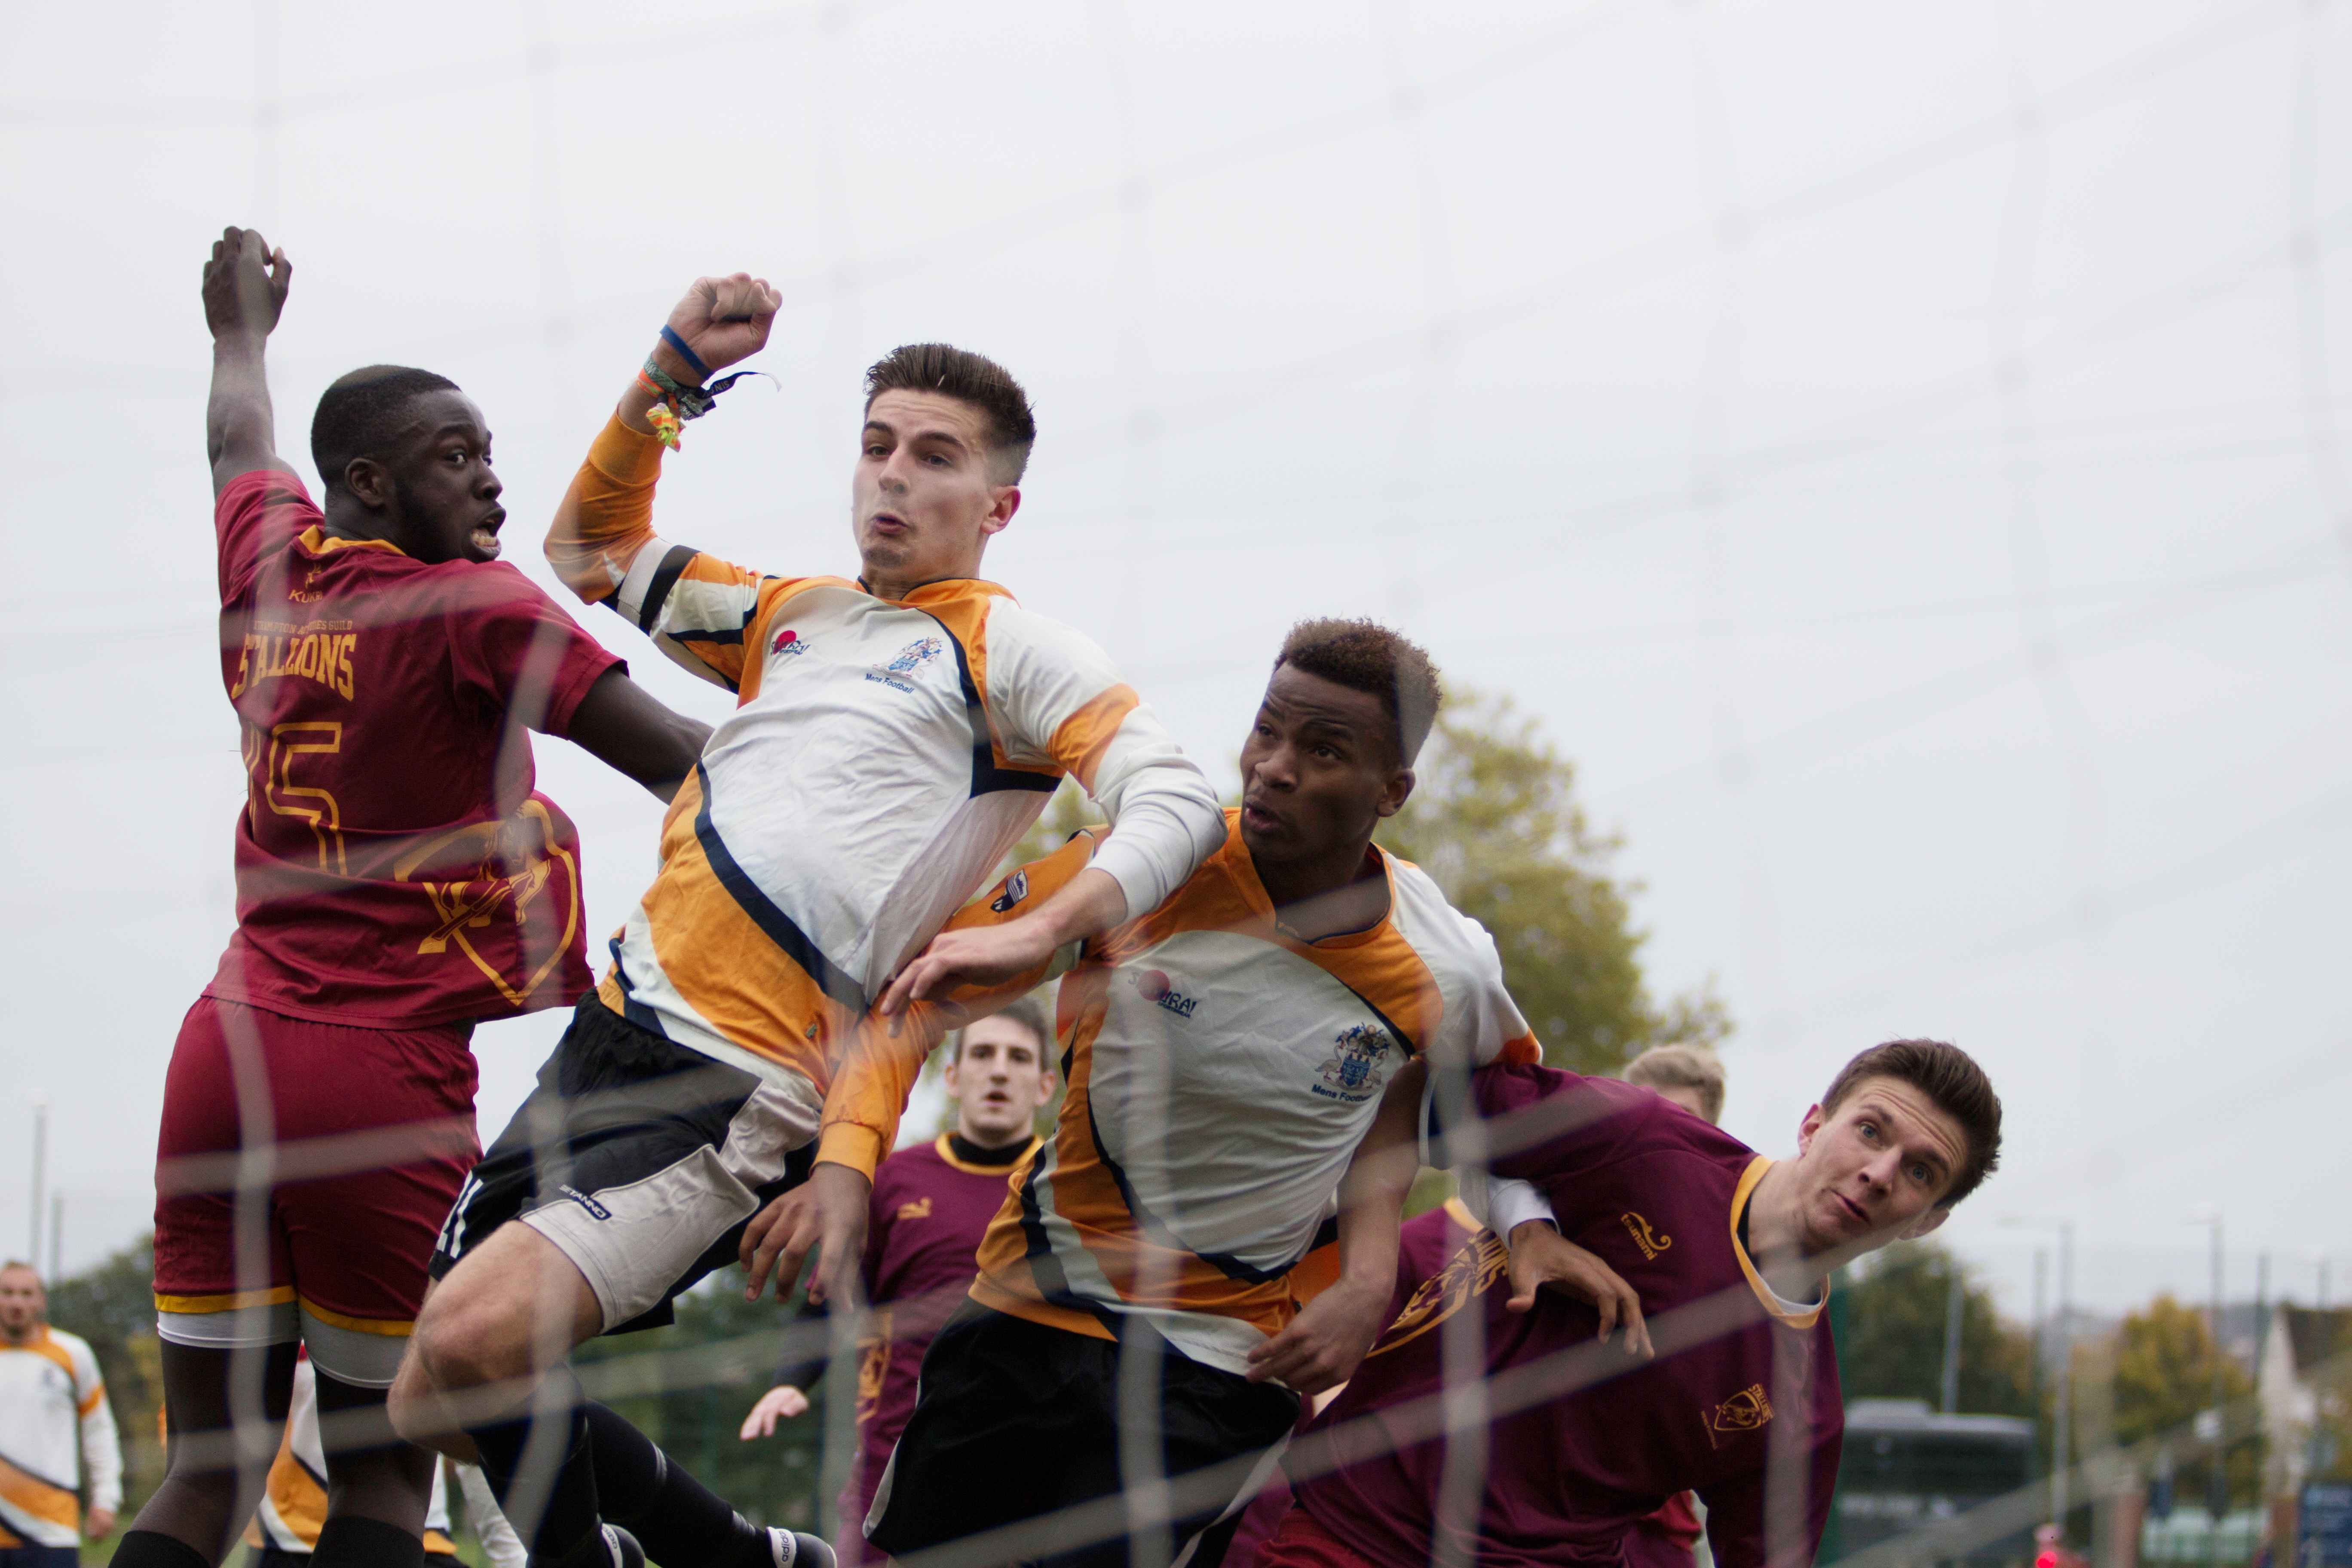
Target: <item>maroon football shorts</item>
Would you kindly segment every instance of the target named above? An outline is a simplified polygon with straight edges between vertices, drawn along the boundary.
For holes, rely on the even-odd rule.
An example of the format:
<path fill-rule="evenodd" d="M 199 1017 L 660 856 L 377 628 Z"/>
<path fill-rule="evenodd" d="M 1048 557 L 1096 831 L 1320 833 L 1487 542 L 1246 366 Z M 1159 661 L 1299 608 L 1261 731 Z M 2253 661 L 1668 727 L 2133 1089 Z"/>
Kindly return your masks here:
<path fill-rule="evenodd" d="M 428 1258 L 456 1195 L 479 1152 L 472 1115 L 478 1074 L 466 1024 L 393 1031 L 311 1022 L 205 996 L 185 1016 L 167 1075 L 158 1152 L 154 1284 L 161 1338 L 176 1344 L 226 1348 L 304 1341 L 320 1371 L 359 1387 L 388 1386 L 425 1294 Z"/>

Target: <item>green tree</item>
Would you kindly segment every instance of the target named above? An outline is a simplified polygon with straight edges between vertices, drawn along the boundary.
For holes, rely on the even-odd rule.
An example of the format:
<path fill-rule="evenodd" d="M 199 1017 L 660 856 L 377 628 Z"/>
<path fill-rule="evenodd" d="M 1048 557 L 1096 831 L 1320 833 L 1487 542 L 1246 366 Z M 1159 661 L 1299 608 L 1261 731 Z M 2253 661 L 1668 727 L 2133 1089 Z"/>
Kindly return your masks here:
<path fill-rule="evenodd" d="M 1958 1409 L 1968 1414 L 2036 1416 L 2032 1332 L 2000 1318 L 1990 1290 L 1972 1281 L 1969 1271 L 1938 1243 L 1899 1244 L 1876 1257 L 1866 1270 L 1842 1271 L 1832 1288 L 1847 1297 L 1837 1344 L 1839 1368 L 1845 1398 L 1910 1398 L 1939 1405 L 1952 1277 L 1959 1269 L 1962 1288 Z"/>
<path fill-rule="evenodd" d="M 2189 1429 L 2200 1413 L 2211 1407 L 2216 1352 L 2206 1313 L 2165 1293 L 2155 1298 L 2145 1310 L 2126 1315 L 2118 1330 L 2114 1380 L 2115 1428 L 2117 1441 L 2125 1445 Z M 2242 1418 L 2231 1424 L 2235 1438 L 2226 1446 L 2228 1496 L 2241 1500 L 2253 1496 L 2256 1456 L 2249 1422 Z M 2205 1458 L 2185 1456 L 2176 1470 L 2176 1496 L 2183 1505 L 2201 1506 L 2208 1496 L 2209 1466 Z M 2245 1399 L 2252 1390 L 2252 1377 L 2233 1359 L 2220 1357 L 2223 1406 Z"/>
<path fill-rule="evenodd" d="M 1715 1045 L 1731 1031 L 1725 1009 L 1708 989 L 1686 993 L 1660 1007 L 1650 995 L 1638 958 L 1645 935 L 1633 926 L 1629 901 L 1640 886 L 1615 878 L 1610 868 L 1622 841 L 1593 830 L 1574 795 L 1575 770 L 1507 700 L 1460 692 L 1448 702 L 1417 764 L 1418 784 L 1404 810 L 1382 826 L 1379 843 L 1428 872 L 1456 907 L 1481 922 L 1497 941 L 1507 986 L 1541 1042 L 1549 1064 L 1586 1073 L 1612 1073 L 1649 1045 L 1671 1041 Z"/>
<path fill-rule="evenodd" d="M 1646 935 L 1633 926 L 1629 900 L 1641 889 L 1610 871 L 1621 840 L 1593 830 L 1574 795 L 1575 770 L 1506 699 L 1459 691 L 1451 698 L 1418 762 L 1416 789 L 1402 813 L 1383 825 L 1375 841 L 1429 873 L 1456 907 L 1478 921 L 1496 938 L 1507 984 L 1553 1065 L 1588 1073 L 1612 1073 L 1650 1045 L 1669 1042 L 1717 1045 L 1732 1031 L 1727 1012 L 1710 989 L 1699 988 L 1658 1005 L 1647 988 L 1638 957 Z M 1101 815 L 1066 782 L 1032 830 L 1007 858 L 1003 871 L 1049 853 Z"/>

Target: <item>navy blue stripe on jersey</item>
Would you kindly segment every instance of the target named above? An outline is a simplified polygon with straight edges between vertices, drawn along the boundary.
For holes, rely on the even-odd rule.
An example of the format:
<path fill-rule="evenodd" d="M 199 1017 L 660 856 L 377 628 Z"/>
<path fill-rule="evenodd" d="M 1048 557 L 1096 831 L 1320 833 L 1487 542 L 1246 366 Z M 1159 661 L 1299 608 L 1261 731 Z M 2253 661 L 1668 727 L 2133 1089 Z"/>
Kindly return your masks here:
<path fill-rule="evenodd" d="M 638 629 L 650 635 L 659 617 L 661 610 L 673 587 L 698 552 L 687 545 L 676 545 L 667 552 L 650 582 L 638 616 Z"/>
<path fill-rule="evenodd" d="M 1305 1257 L 1305 1252 L 1273 1268 L 1260 1269 L 1228 1255 L 1195 1251 L 1166 1227 L 1139 1198 L 1119 1163 L 1108 1152 L 1101 1136 L 1089 1093 L 1087 1103 L 1089 1125 L 1098 1160 L 1112 1178 L 1125 1205 L 1143 1234 L 1157 1246 L 1180 1253 L 1192 1253 L 1229 1278 L 1251 1284 L 1261 1284 L 1283 1277 Z"/>
<path fill-rule="evenodd" d="M 733 857 L 715 827 L 711 813 L 712 787 L 705 766 L 698 761 L 696 770 L 701 798 L 695 822 L 696 835 L 716 876 L 757 926 L 834 1001 L 860 1014 L 870 1005 L 861 984 L 833 963 L 785 912 L 774 905 Z"/>
<path fill-rule="evenodd" d="M 972 796 L 1006 790 L 1021 790 L 1050 794 L 1058 788 L 1063 774 L 1058 768 L 1044 773 L 996 767 L 984 705 L 971 669 L 965 648 L 950 629 L 935 616 L 929 616 L 940 628 L 945 639 L 954 650 L 960 682 L 973 737 L 973 760 L 971 793 Z"/>
<path fill-rule="evenodd" d="M 635 999 L 635 989 L 630 981 L 622 956 L 623 936 L 617 933 L 610 939 L 608 945 L 614 963 L 614 976 L 623 994 L 624 1006 L 623 1015 L 628 1021 L 667 1038 L 658 1015 Z"/>

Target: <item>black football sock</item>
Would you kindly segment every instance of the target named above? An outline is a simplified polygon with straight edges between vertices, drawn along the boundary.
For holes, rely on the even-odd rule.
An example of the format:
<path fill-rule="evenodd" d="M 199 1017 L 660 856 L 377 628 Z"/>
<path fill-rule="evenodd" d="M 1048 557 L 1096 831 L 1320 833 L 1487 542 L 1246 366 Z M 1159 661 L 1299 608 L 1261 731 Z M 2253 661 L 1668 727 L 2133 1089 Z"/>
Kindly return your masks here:
<path fill-rule="evenodd" d="M 124 1532 L 110 1563 L 110 1568 L 214 1568 L 204 1553 L 174 1537 L 154 1531 L 133 1529 Z"/>
<path fill-rule="evenodd" d="M 653 1563 L 713 1568 L 773 1568 L 773 1551 L 766 1531 L 750 1524 L 730 1505 L 703 1486 L 622 1416 L 599 1404 L 583 1407 L 594 1456 L 595 1479 L 604 1519 L 631 1531 Z"/>
<path fill-rule="evenodd" d="M 323 1521 L 312 1555 L 312 1568 L 423 1568 L 422 1537 L 383 1521 L 360 1517 L 334 1516 Z"/>
<path fill-rule="evenodd" d="M 520 1486 L 534 1421 L 530 1414 L 469 1430 L 480 1455 L 484 1474 L 519 1532 L 522 1533 L 537 1565 L 556 1564 L 601 1542 L 598 1491 L 585 1413 L 576 1397 L 576 1384 L 567 1372 L 555 1373 L 574 1396 L 568 1409 L 543 1417 L 557 1424 L 562 1462 L 545 1487 L 543 1507 L 535 1530 L 517 1509 L 516 1491 L 538 1492 L 539 1486 Z"/>

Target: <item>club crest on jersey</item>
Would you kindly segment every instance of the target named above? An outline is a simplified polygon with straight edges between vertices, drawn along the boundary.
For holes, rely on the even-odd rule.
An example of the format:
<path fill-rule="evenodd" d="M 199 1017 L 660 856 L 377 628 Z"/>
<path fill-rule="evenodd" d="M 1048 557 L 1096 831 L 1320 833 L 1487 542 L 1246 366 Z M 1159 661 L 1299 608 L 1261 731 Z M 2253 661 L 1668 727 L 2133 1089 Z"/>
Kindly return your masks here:
<path fill-rule="evenodd" d="M 788 628 L 778 633 L 771 643 L 771 655 L 788 655 L 796 656 L 806 653 L 810 646 L 805 640 L 799 638 L 795 630 Z"/>
<path fill-rule="evenodd" d="M 1702 1415 L 1708 1431 L 1710 1447 L 1716 1447 L 1716 1438 L 1760 1429 L 1772 1419 L 1773 1412 L 1761 1384 L 1753 1384 L 1720 1402 Z"/>
<path fill-rule="evenodd" d="M 910 642 L 886 664 L 875 666 L 866 672 L 866 680 L 886 684 L 898 690 L 910 692 L 914 689 L 912 682 L 919 673 L 944 650 L 945 644 L 940 638 L 925 637 Z"/>
<path fill-rule="evenodd" d="M 1308 1085 L 1312 1093 L 1349 1104 L 1360 1103 L 1381 1091 L 1384 1058 L 1391 1042 L 1386 1032 L 1376 1025 L 1359 1023 L 1340 1032 L 1334 1040 L 1332 1056 L 1319 1068 L 1319 1082 Z"/>
<path fill-rule="evenodd" d="M 1192 1017 L 1198 999 L 1175 990 L 1164 972 L 1154 969 L 1129 972 L 1129 983 L 1142 998 L 1178 1016 L 1189 1019 Z"/>
<path fill-rule="evenodd" d="M 989 907 L 992 912 L 1005 913 L 1027 898 L 1030 890 L 1029 880 L 1025 869 L 1016 869 L 1004 882 L 1003 890 L 998 897 L 991 900 Z"/>

